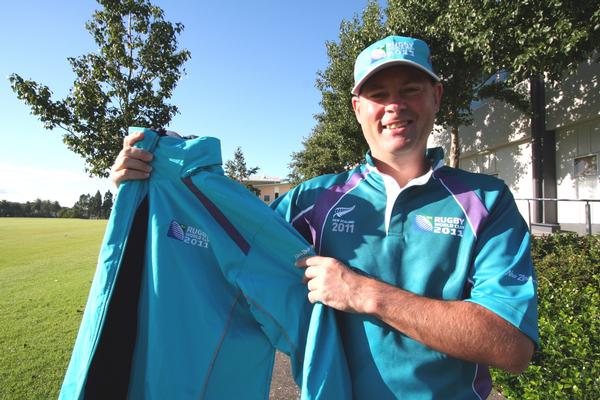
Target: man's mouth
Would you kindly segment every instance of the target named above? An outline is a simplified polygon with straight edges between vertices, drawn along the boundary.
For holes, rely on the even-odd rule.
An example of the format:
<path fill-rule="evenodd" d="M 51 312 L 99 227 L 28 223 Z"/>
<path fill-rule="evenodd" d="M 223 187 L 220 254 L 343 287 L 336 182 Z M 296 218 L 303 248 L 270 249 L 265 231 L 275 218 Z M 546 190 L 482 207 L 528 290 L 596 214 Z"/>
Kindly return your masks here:
<path fill-rule="evenodd" d="M 387 125 L 383 125 L 383 128 L 386 129 L 399 129 L 404 128 L 409 125 L 412 121 L 408 120 L 407 121 L 397 122 L 391 123 Z"/>

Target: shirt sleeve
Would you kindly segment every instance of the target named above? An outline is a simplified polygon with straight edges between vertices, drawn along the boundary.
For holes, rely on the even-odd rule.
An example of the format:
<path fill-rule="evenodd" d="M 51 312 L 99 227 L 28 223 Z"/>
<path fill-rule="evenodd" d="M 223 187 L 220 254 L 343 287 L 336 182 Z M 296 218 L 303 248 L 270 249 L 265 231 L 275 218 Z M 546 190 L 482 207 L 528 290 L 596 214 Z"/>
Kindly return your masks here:
<path fill-rule="evenodd" d="M 465 300 L 476 303 L 492 311 L 519 329 L 539 345 L 537 314 L 537 283 L 532 262 L 530 250 L 530 234 L 509 190 L 504 186 L 477 240 L 474 262 L 469 276 L 472 286 L 470 297 Z"/>

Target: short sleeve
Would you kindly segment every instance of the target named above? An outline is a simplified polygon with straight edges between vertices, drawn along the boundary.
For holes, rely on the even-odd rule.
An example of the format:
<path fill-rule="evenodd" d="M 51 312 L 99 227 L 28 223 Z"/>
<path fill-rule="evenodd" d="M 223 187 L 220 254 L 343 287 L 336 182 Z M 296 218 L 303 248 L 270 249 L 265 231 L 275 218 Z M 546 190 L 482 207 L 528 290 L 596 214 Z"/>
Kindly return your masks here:
<path fill-rule="evenodd" d="M 519 329 L 529 337 L 537 344 L 539 344 L 537 314 L 537 284 L 530 251 L 530 234 L 509 190 L 505 185 L 477 239 L 476 253 L 469 279 L 473 285 L 470 296 L 466 301 L 474 302 L 492 311 Z"/>

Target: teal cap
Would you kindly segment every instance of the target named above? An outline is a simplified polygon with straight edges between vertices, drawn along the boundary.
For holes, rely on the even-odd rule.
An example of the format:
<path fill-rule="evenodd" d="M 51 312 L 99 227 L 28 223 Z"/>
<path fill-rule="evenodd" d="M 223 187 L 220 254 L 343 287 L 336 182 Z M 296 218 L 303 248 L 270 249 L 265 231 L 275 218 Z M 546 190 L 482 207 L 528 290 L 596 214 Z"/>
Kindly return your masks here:
<path fill-rule="evenodd" d="M 428 45 L 422 40 L 409 37 L 397 36 L 389 36 L 372 44 L 361 52 L 356 59 L 354 70 L 354 79 L 355 83 L 351 94 L 358 95 L 361 87 L 372 75 L 381 70 L 396 65 L 405 65 L 412 66 L 421 70 L 429 75 L 438 82 L 441 79 L 434 73 L 431 61 L 430 51 Z"/>

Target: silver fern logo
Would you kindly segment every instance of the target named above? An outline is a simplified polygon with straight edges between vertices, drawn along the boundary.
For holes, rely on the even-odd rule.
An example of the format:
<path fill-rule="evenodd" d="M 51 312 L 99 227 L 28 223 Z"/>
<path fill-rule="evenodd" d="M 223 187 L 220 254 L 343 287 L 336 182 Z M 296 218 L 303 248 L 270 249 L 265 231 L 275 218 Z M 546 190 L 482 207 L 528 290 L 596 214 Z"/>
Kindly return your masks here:
<path fill-rule="evenodd" d="M 174 220 L 170 224 L 167 232 L 167 236 L 187 244 L 204 248 L 208 248 L 209 243 L 209 239 L 207 234 L 203 231 L 198 228 L 191 226 L 182 224 Z"/>
<path fill-rule="evenodd" d="M 356 206 L 355 205 L 351 207 L 337 207 L 334 211 L 333 217 L 336 218 L 340 218 L 345 215 L 349 213 L 354 210 Z"/>

